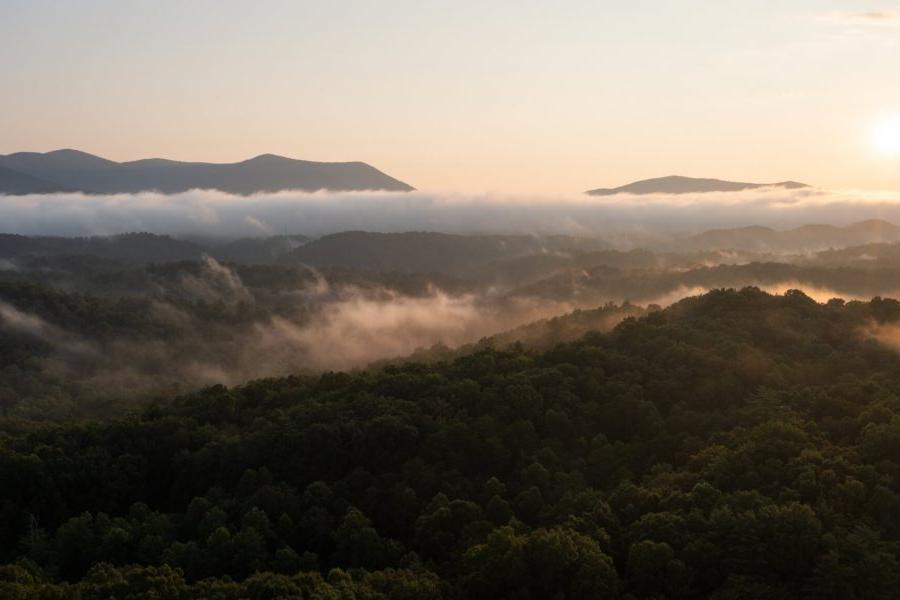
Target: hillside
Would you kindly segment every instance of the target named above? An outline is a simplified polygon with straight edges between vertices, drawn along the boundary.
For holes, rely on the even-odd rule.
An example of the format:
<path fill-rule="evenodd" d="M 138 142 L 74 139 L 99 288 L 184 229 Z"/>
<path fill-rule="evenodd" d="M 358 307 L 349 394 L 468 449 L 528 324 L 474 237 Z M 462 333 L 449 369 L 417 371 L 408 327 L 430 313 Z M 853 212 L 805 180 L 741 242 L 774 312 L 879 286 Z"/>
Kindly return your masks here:
<path fill-rule="evenodd" d="M 900 578 L 900 484 L 899 356 L 889 341 L 900 320 L 900 304 L 894 301 L 817 304 L 799 292 L 773 296 L 749 289 L 714 292 L 545 351 L 490 349 L 431 365 L 410 364 L 373 372 L 262 380 L 231 389 L 220 386 L 167 401 L 128 418 L 49 425 L 2 421 L 0 471 L 11 484 L 0 487 L 0 581 L 3 597 L 194 597 L 239 598 L 302 597 L 411 598 L 734 598 L 891 598 Z"/>
<path fill-rule="evenodd" d="M 90 256 L 131 263 L 158 263 L 185 260 L 197 260 L 203 255 L 203 249 L 194 244 L 167 236 L 163 236 L 146 233 L 135 233 L 104 237 L 73 238 L 46 236 L 24 236 L 0 233 L 0 258 L 11 259 L 68 256 Z"/>
<path fill-rule="evenodd" d="M 320 266 L 336 266 L 378 271 L 426 272 L 459 272 L 490 261 L 532 255 L 588 251 L 606 248 L 606 243 L 596 239 L 561 236 L 495 235 L 457 235 L 431 232 L 380 233 L 357 231 L 328 235 L 297 248 L 282 259 L 287 263 Z"/>

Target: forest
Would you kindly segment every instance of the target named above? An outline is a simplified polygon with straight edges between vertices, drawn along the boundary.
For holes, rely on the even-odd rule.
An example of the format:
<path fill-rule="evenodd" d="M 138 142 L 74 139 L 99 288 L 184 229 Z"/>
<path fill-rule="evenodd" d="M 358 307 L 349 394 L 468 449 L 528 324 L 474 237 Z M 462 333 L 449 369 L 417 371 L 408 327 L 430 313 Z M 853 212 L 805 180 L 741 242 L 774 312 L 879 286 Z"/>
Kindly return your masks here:
<path fill-rule="evenodd" d="M 234 387 L 216 385 L 109 418 L 58 422 L 6 418 L 0 433 L 0 596 L 6 598 L 717 598 L 890 598 L 900 580 L 900 384 L 900 358 L 892 346 L 900 329 L 900 302 L 889 300 L 816 302 L 798 290 L 775 296 L 753 287 L 714 291 L 624 319 L 612 329 L 549 345 L 486 344 L 426 363 L 413 361 L 350 373 L 334 372 L 257 380 Z"/>
<path fill-rule="evenodd" d="M 622 318 L 714 289 L 754 286 L 774 294 L 799 288 L 820 303 L 837 296 L 848 300 L 899 296 L 898 243 L 891 242 L 899 228 L 884 222 L 869 221 L 845 227 L 808 226 L 785 232 L 761 228 L 711 231 L 642 248 L 615 247 L 605 239 L 556 235 L 456 235 L 428 232 L 392 234 L 347 231 L 312 240 L 298 235 L 223 241 L 179 239 L 146 233 L 84 238 L 0 236 L 0 414 L 38 420 L 101 417 L 213 384 L 235 385 L 258 378 L 403 363 L 410 356 L 427 362 L 483 346 L 484 339 L 506 344 L 519 341 L 531 348 L 545 348 L 553 341 L 571 341 L 590 331 L 608 331 Z"/>

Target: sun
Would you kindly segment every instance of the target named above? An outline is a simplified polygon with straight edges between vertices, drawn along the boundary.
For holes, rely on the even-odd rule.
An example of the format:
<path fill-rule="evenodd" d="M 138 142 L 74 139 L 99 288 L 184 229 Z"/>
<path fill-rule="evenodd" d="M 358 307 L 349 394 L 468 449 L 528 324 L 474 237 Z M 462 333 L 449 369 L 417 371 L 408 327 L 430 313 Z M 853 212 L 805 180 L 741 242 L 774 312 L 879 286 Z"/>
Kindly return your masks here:
<path fill-rule="evenodd" d="M 900 157 L 900 115 L 883 119 L 872 128 L 871 135 L 872 148 L 880 155 L 892 157 Z"/>

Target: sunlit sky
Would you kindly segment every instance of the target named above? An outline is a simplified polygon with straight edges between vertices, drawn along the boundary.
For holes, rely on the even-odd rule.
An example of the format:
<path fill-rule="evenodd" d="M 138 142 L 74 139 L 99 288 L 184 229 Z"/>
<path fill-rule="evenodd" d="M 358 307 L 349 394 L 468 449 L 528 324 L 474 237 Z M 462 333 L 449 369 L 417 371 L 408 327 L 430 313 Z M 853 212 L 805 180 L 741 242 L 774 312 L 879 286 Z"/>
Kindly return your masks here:
<path fill-rule="evenodd" d="M 807 0 L 465 1 L 396 0 L 348 1 L 80 1 L 0 0 L 0 153 L 73 147 L 121 161 L 147 157 L 231 162 L 266 152 L 323 161 L 363 160 L 421 189 L 565 193 L 672 173 L 750 181 L 799 180 L 826 187 L 900 189 L 900 142 L 890 142 L 900 113 L 900 2 Z"/>

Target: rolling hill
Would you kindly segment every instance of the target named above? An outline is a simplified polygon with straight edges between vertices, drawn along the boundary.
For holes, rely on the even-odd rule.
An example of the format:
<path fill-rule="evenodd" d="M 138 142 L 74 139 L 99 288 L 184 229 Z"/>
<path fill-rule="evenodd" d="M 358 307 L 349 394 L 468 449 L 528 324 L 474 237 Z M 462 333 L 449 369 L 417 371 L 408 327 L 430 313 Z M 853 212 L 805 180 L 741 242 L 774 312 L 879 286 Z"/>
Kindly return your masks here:
<path fill-rule="evenodd" d="M 147 233 L 131 233 L 107 237 L 71 238 L 44 236 L 31 237 L 11 234 L 0 234 L 0 259 L 18 259 L 32 257 L 88 256 L 130 263 L 159 263 L 200 259 L 204 252 L 202 248 L 189 242 Z"/>
<path fill-rule="evenodd" d="M 875 243 L 895 242 L 900 241 L 900 227 L 886 221 L 873 219 L 841 227 L 822 224 L 811 224 L 784 231 L 780 231 L 765 227 L 753 226 L 730 229 L 712 229 L 678 242 L 674 246 L 681 251 L 698 251 L 714 249 L 729 249 L 760 252 L 803 252 L 816 251 Z"/>
<path fill-rule="evenodd" d="M 498 235 L 459 235 L 430 232 L 381 233 L 357 231 L 348 231 L 325 236 L 297 248 L 282 258 L 282 262 L 289 264 L 302 264 L 319 267 L 342 267 L 378 271 L 463 273 L 489 261 L 534 255 L 591 251 L 605 248 L 606 244 L 600 240 L 562 236 Z"/>

